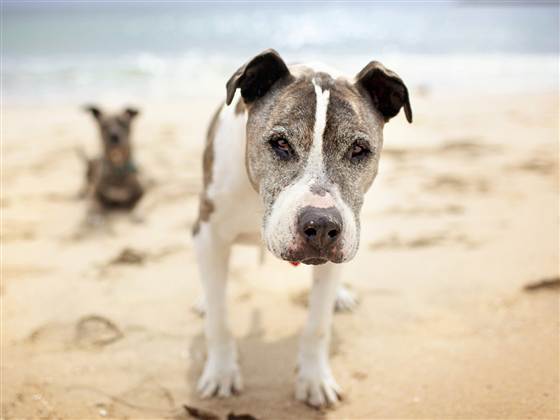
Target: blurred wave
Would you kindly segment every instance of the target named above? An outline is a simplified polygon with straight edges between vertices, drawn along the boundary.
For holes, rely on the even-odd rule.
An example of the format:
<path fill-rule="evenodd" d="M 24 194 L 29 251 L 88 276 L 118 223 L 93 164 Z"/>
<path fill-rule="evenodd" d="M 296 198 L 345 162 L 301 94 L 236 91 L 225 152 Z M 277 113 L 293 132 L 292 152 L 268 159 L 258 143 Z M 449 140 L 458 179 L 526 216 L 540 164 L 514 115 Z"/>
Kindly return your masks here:
<path fill-rule="evenodd" d="M 186 3 L 168 2 L 150 3 L 108 2 L 52 3 L 3 1 L 2 83 L 4 100 L 8 102 L 76 102 L 85 100 L 113 98 L 169 100 L 222 94 L 225 81 L 238 66 L 260 50 L 273 46 L 290 61 L 323 61 L 351 74 L 358 72 L 369 60 L 376 59 L 397 70 L 409 84 L 440 89 L 499 91 L 549 89 L 558 85 L 558 4 L 505 7 L 494 5 L 475 6 L 471 2 L 277 3 Z"/>

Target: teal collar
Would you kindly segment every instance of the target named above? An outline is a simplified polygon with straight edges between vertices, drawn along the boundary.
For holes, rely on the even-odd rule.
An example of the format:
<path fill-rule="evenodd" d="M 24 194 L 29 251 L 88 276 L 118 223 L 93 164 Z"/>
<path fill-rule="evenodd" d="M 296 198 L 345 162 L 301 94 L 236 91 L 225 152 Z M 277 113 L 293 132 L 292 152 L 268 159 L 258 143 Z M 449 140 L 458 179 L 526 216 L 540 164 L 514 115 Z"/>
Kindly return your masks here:
<path fill-rule="evenodd" d="M 113 165 L 110 161 L 106 160 L 105 161 L 105 165 L 113 172 L 115 172 L 121 175 L 129 174 L 131 173 L 135 173 L 138 171 L 137 167 L 131 158 L 122 165 L 118 166 Z"/>
<path fill-rule="evenodd" d="M 133 173 L 137 172 L 137 168 L 134 162 L 130 159 L 123 165 L 123 170 L 127 173 Z"/>

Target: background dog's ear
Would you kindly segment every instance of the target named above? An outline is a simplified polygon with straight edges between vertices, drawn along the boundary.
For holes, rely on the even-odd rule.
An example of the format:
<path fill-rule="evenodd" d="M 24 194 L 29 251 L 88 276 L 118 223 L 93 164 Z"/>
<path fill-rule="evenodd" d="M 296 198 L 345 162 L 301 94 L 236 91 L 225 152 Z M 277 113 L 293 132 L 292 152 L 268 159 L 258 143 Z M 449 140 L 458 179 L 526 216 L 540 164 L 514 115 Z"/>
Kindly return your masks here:
<path fill-rule="evenodd" d="M 236 71 L 226 84 L 227 95 L 225 104 L 230 105 L 237 89 L 241 88 L 241 94 L 245 102 L 249 103 L 265 95 L 275 82 L 290 73 L 285 63 L 277 52 L 272 49 L 267 49 L 256 56 Z"/>
<path fill-rule="evenodd" d="M 356 79 L 356 84 L 360 85 L 365 89 L 372 99 L 375 106 L 381 113 L 386 121 L 397 115 L 401 108 L 404 107 L 404 111 L 408 122 L 411 123 L 413 118 L 409 98 L 408 89 L 400 77 L 392 71 L 386 68 L 380 63 L 376 61 L 372 61 L 357 74 Z"/>
<path fill-rule="evenodd" d="M 94 117 L 94 118 L 98 119 L 101 117 L 102 113 L 100 109 L 96 106 L 91 105 L 87 105 L 83 107 L 84 110 L 91 113 Z"/>
<path fill-rule="evenodd" d="M 124 115 L 126 116 L 131 120 L 139 114 L 140 112 L 138 109 L 130 107 L 127 107 L 123 112 Z"/>

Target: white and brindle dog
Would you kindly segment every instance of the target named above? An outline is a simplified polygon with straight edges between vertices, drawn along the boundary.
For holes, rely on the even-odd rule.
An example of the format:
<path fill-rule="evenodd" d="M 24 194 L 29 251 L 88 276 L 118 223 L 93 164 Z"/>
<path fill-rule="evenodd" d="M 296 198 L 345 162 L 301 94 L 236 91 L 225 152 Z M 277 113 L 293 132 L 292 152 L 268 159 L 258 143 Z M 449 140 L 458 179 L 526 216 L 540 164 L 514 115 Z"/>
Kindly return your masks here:
<path fill-rule="evenodd" d="M 236 71 L 227 83 L 227 96 L 210 123 L 203 160 L 204 189 L 201 195 L 199 215 L 193 233 L 205 298 L 207 354 L 206 364 L 197 387 L 203 398 L 215 395 L 226 397 L 243 389 L 235 344 L 228 327 L 226 311 L 226 288 L 230 251 L 232 244 L 249 237 L 261 238 L 270 252 L 280 259 L 314 265 L 308 320 L 301 339 L 295 397 L 315 407 L 335 404 L 340 398 L 341 391 L 331 372 L 328 353 L 332 315 L 338 293 L 342 300 L 348 298 L 347 291 L 339 288 L 340 263 L 351 261 L 358 249 L 360 225 L 359 215 L 364 195 L 376 177 L 383 140 L 383 125 L 403 108 L 408 122 L 413 121 L 407 88 L 399 76 L 378 62 L 372 61 L 352 79 L 307 65 L 287 65 L 276 51 L 270 49 L 259 54 Z"/>

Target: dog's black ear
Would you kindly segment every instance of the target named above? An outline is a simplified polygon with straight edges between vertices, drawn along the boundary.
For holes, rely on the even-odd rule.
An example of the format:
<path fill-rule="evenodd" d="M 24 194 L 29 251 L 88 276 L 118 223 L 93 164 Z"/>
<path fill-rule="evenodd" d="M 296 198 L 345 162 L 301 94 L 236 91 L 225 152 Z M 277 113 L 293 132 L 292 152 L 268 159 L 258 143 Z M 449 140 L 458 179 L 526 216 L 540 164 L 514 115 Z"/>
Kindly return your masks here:
<path fill-rule="evenodd" d="M 376 61 L 372 61 L 357 74 L 356 79 L 356 84 L 362 86 L 370 96 L 374 104 L 386 121 L 397 115 L 403 106 L 407 122 L 411 123 L 413 119 L 408 90 L 401 78 L 394 72 L 386 68 L 380 63 Z"/>
<path fill-rule="evenodd" d="M 102 113 L 102 112 L 97 106 L 91 105 L 87 105 L 83 107 L 84 110 L 91 113 L 94 117 L 94 118 L 98 119 L 101 117 Z"/>
<path fill-rule="evenodd" d="M 245 102 L 249 103 L 265 95 L 273 85 L 282 77 L 289 75 L 289 70 L 285 63 L 278 53 L 273 49 L 267 49 L 253 58 L 237 70 L 229 80 L 226 85 L 227 94 L 226 99 L 226 105 L 231 104 L 237 88 L 241 88 L 241 94 Z"/>
<path fill-rule="evenodd" d="M 129 118 L 131 120 L 138 115 L 139 115 L 140 111 L 138 109 L 131 107 L 127 107 L 123 112 L 123 114 Z"/>

